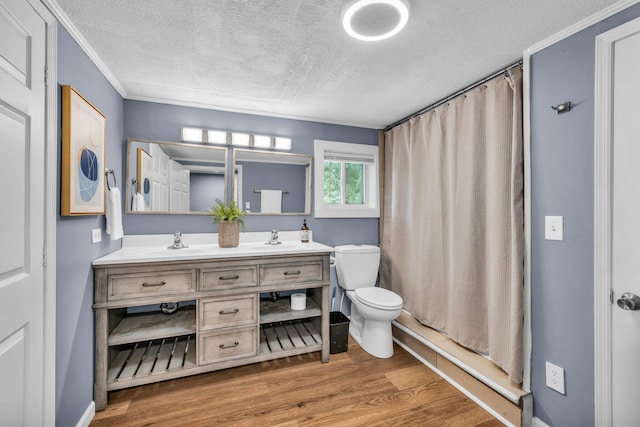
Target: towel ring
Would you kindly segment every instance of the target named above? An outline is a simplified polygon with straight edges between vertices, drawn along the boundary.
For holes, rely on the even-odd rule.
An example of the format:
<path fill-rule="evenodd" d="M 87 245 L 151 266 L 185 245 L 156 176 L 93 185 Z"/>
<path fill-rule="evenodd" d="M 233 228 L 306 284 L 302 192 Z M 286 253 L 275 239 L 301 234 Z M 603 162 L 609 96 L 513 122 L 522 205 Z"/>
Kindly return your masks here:
<path fill-rule="evenodd" d="M 115 174 L 113 170 L 114 169 L 107 169 L 105 170 L 106 182 L 108 190 L 111 190 L 112 187 L 109 184 L 109 176 L 111 176 L 113 177 L 114 187 L 113 185 L 114 188 L 117 187 L 117 182 Z"/>

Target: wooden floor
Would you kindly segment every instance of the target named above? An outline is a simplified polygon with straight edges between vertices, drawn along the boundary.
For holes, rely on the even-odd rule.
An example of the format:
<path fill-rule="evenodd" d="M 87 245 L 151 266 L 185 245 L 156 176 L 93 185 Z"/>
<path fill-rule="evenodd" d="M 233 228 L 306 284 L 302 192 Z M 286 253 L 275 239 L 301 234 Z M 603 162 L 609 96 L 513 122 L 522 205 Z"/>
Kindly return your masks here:
<path fill-rule="evenodd" d="M 107 426 L 279 426 L 283 427 L 310 426 L 441 426 L 487 427 L 501 426 L 501 423 L 428 368 L 396 345 L 394 357 L 387 359 L 377 359 L 364 352 L 350 339 L 348 353 L 333 354 L 329 363 L 323 364 L 319 362 L 319 353 L 298 356 L 143 386 L 109 393 L 109 408 L 96 413 L 91 427 Z"/>

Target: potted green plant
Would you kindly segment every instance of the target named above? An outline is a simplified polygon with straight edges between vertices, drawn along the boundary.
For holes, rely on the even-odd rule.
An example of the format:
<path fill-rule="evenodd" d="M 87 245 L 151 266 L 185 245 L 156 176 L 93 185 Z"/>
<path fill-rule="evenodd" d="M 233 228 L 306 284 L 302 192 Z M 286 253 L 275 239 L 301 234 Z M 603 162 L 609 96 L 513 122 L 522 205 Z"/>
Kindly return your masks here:
<path fill-rule="evenodd" d="M 207 215 L 213 217 L 213 223 L 218 225 L 218 245 L 223 248 L 237 247 L 239 244 L 239 223 L 245 232 L 245 225 L 244 219 L 245 213 L 236 204 L 233 199 L 228 206 L 220 199 L 216 199 L 216 204 Z"/>

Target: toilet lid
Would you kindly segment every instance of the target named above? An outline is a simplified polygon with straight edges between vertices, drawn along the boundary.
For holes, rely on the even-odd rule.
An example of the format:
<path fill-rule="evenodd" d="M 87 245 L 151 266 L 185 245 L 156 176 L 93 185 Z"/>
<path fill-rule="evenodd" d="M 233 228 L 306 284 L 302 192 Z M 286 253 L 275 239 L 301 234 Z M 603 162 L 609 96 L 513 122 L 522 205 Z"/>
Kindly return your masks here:
<path fill-rule="evenodd" d="M 355 289 L 355 297 L 362 303 L 370 306 L 376 308 L 391 310 L 402 308 L 403 304 L 403 301 L 401 297 L 393 292 L 379 287 L 368 287 L 364 288 Z"/>

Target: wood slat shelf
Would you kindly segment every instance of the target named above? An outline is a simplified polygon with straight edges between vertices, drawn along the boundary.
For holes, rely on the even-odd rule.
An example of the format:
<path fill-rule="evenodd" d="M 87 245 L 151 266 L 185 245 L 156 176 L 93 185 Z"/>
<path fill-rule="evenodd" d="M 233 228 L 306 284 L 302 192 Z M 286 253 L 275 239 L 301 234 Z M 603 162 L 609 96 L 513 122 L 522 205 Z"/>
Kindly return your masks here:
<path fill-rule="evenodd" d="M 276 301 L 268 300 L 260 300 L 260 323 L 262 324 L 276 322 L 288 321 L 312 317 L 321 316 L 322 312 L 321 308 L 309 297 L 306 298 L 306 310 L 291 310 L 290 298 L 284 297 L 285 298 L 280 298 Z"/>
<path fill-rule="evenodd" d="M 196 367 L 196 344 L 195 335 L 182 336 L 141 342 L 119 349 L 108 370 L 107 377 L 107 383 L 131 380 L 178 370 L 182 370 Z"/>
<path fill-rule="evenodd" d="M 154 312 L 128 315 L 120 321 L 109 335 L 106 343 L 110 346 L 126 344 L 192 334 L 196 333 L 196 320 L 195 307 L 189 307 L 168 315 L 161 312 Z"/>
<path fill-rule="evenodd" d="M 260 332 L 259 354 L 282 352 L 321 345 L 322 341 L 321 334 L 311 320 L 296 320 L 292 321 L 277 322 L 261 325 Z"/>

